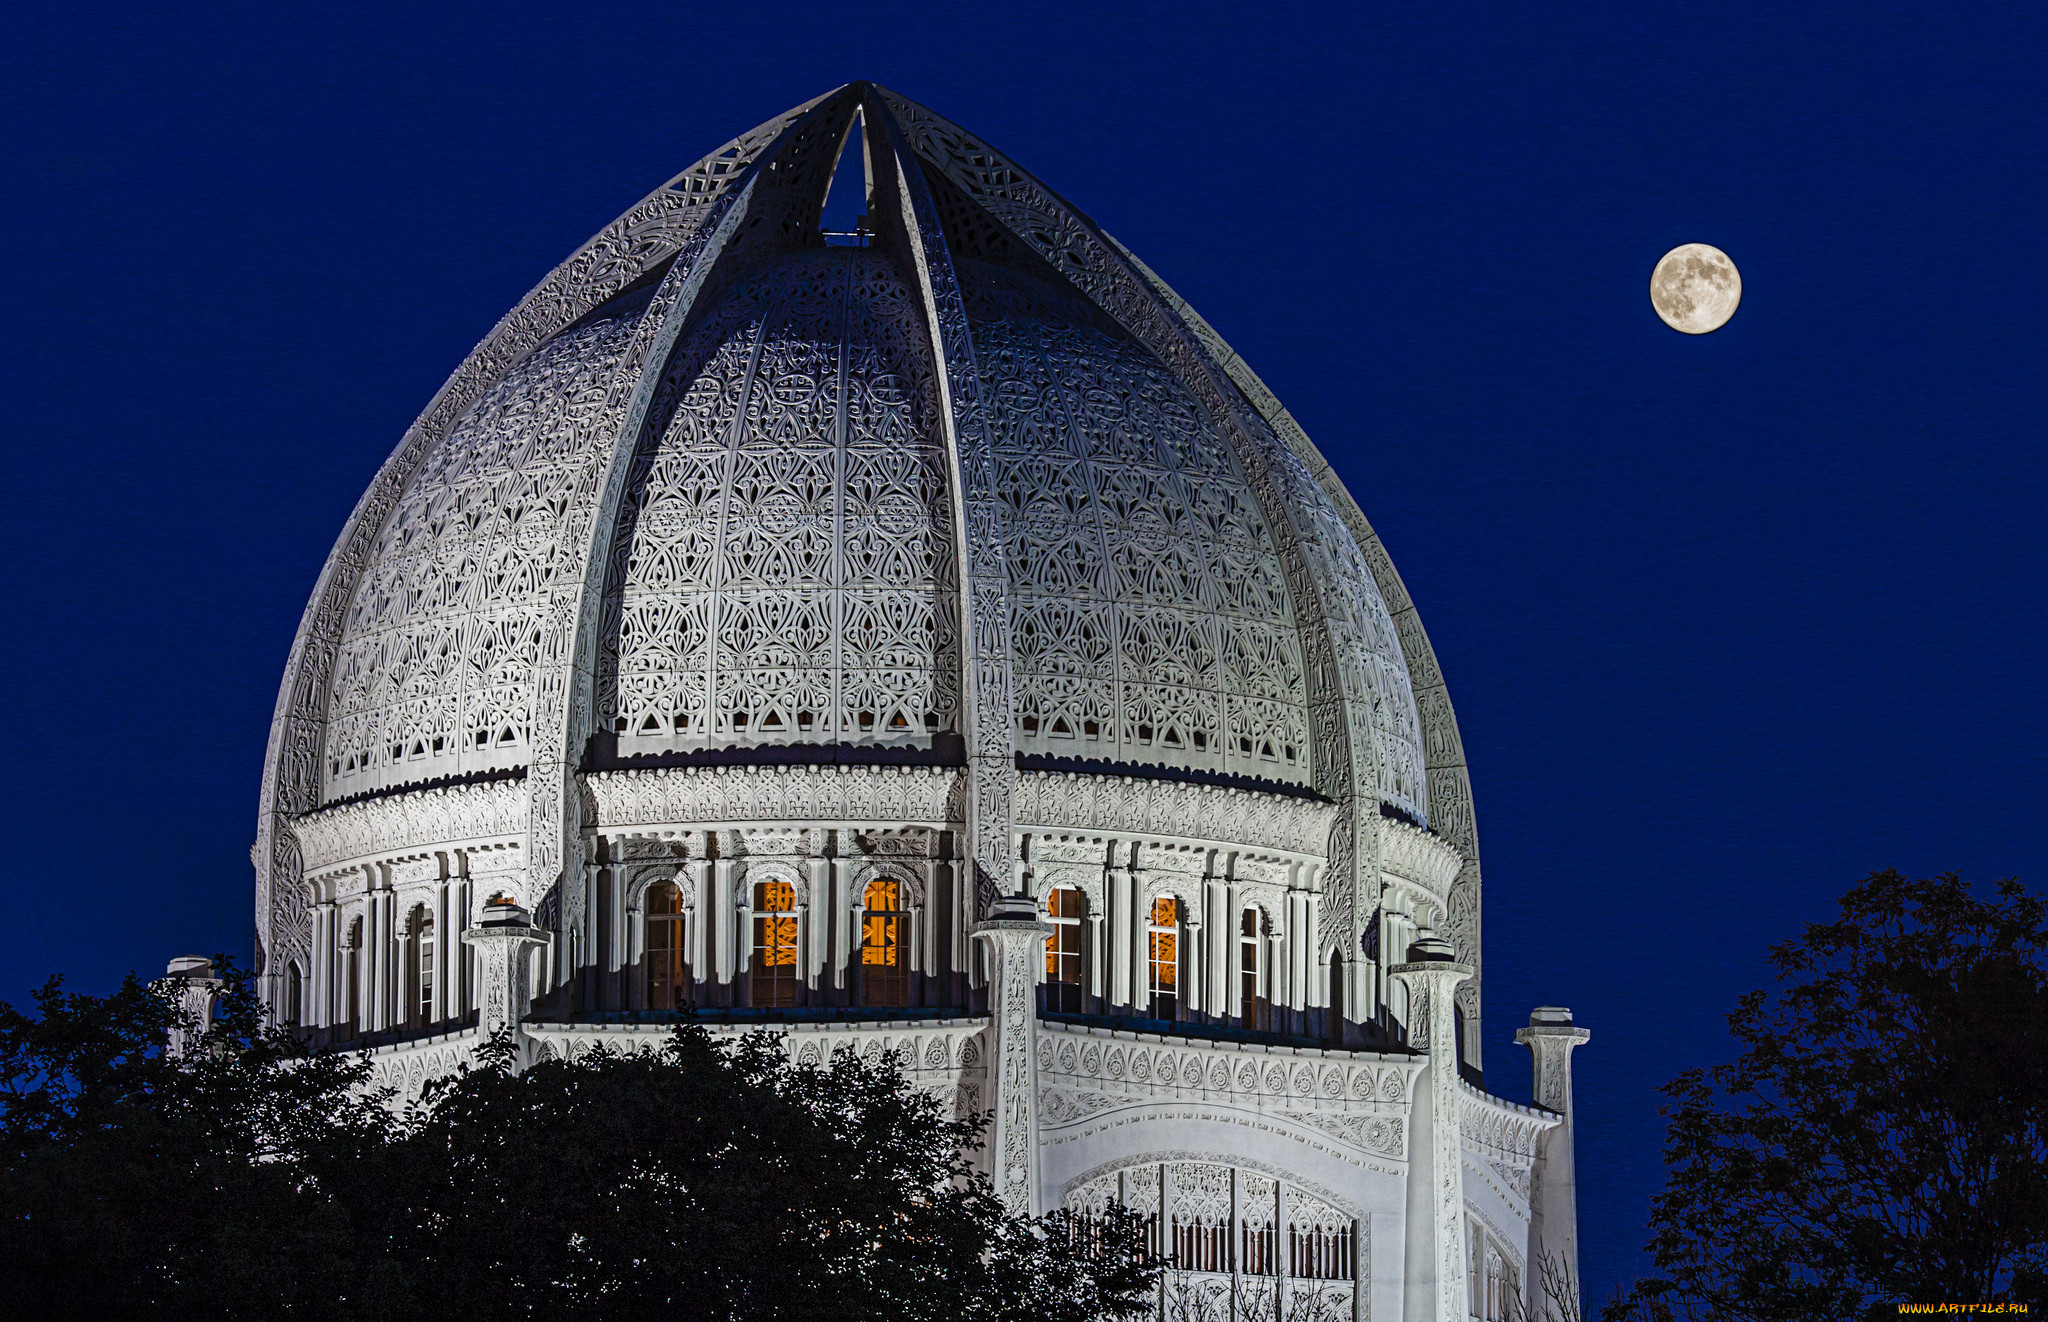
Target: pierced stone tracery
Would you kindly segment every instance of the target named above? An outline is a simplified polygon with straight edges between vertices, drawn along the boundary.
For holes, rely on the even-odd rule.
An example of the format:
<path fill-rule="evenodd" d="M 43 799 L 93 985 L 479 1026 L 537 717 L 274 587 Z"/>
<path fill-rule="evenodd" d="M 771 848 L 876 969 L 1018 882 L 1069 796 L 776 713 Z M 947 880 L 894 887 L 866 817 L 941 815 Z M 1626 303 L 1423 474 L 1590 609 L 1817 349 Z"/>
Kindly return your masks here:
<path fill-rule="evenodd" d="M 659 441 L 641 458 L 619 531 L 600 680 L 601 726 L 616 734 L 621 754 L 767 743 L 925 743 L 958 723 L 957 610 L 943 460 L 933 436 L 931 368 L 910 292 L 881 252 L 836 249 L 795 255 L 754 273 L 708 312 L 679 352 L 665 384 L 671 416 Z"/>
<path fill-rule="evenodd" d="M 992 264 L 963 263 L 1002 499 L 1008 511 L 1018 750 L 1058 756 L 1160 764 L 1306 783 L 1310 773 L 1301 653 L 1282 570 L 1257 503 L 1222 438 L 1186 391 L 1156 359 L 1070 292 Z"/>
<path fill-rule="evenodd" d="M 545 343 L 488 390 L 420 464 L 383 527 L 347 614 L 331 683 L 324 768 L 327 801 L 389 786 L 526 764 L 532 734 L 534 674 L 539 658 L 542 612 L 560 574 L 575 571 L 557 537 L 559 521 L 575 491 L 594 479 L 595 448 L 588 443 L 588 423 L 603 410 L 607 383 L 644 307 L 644 299 L 629 298 Z"/>

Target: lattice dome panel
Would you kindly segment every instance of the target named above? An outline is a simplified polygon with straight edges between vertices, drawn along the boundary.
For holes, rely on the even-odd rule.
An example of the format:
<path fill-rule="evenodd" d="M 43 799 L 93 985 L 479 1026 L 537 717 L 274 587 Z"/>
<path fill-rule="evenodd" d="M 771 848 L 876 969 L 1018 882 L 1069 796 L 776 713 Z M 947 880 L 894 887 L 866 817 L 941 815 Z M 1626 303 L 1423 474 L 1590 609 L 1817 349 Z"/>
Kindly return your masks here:
<path fill-rule="evenodd" d="M 525 764 L 530 750 L 535 667 L 539 659 L 542 611 L 561 574 L 578 572 L 558 534 L 561 518 L 576 493 L 598 478 L 589 425 L 603 413 L 606 387 L 646 302 L 630 297 L 568 329 L 506 372 L 425 457 L 381 530 L 347 613 L 330 687 L 323 773 L 327 801 L 385 787 Z"/>
<path fill-rule="evenodd" d="M 1302 650 L 1274 540 L 1226 440 L 1179 381 L 1116 325 L 1064 289 L 989 263 L 961 263 L 1009 531 L 1018 749 L 1050 756 L 1158 764 L 1306 783 L 1310 775 Z"/>
<path fill-rule="evenodd" d="M 958 727 L 960 708 L 956 577 L 944 456 L 936 431 L 933 369 L 915 298 L 883 252 L 840 248 L 796 254 L 753 272 L 708 310 L 681 348 L 664 385 L 673 417 L 636 468 L 618 534 L 599 679 L 601 718 L 624 756 L 678 749 L 793 743 L 923 744 Z"/>

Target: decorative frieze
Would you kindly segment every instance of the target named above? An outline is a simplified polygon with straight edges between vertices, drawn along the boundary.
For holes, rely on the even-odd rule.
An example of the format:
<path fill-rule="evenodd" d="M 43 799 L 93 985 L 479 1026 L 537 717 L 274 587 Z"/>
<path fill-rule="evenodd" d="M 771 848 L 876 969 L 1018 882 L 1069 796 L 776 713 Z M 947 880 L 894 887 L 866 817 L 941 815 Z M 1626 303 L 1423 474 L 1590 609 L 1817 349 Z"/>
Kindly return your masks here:
<path fill-rule="evenodd" d="M 1020 828 L 1114 832 L 1223 843 L 1324 857 L 1336 805 L 1299 797 L 1186 782 L 1059 772 L 1027 772 L 1019 774 L 1016 819 Z"/>
<path fill-rule="evenodd" d="M 1448 896 L 1465 860 L 1452 846 L 1434 834 L 1395 820 L 1382 818 L 1380 835 L 1381 867 L 1383 872 L 1416 885 L 1439 899 Z"/>
<path fill-rule="evenodd" d="M 1305 1103 L 1395 1118 L 1405 1114 L 1411 1078 L 1422 1068 L 1418 1059 L 1228 1042 L 1200 1042 L 1045 1021 L 1040 1025 L 1037 1044 L 1039 1072 L 1046 1088 L 1062 1091 L 1066 1109 L 1087 1108 L 1081 1099 L 1090 1094 L 1114 1097 L 1119 1105 L 1169 1098 L 1235 1099 L 1265 1109 L 1300 1109 Z"/>
<path fill-rule="evenodd" d="M 597 829 L 672 824 L 744 822 L 838 822 L 947 827 L 965 819 L 965 780 L 959 768 L 923 766 L 799 765 L 756 765 L 671 768 L 601 772 L 584 777 Z"/>
<path fill-rule="evenodd" d="M 526 786 L 523 780 L 504 780 L 415 791 L 333 807 L 301 816 L 292 824 L 302 851 L 304 873 L 309 875 L 348 863 L 389 859 L 429 846 L 463 845 L 471 842 L 524 836 L 527 826 Z"/>

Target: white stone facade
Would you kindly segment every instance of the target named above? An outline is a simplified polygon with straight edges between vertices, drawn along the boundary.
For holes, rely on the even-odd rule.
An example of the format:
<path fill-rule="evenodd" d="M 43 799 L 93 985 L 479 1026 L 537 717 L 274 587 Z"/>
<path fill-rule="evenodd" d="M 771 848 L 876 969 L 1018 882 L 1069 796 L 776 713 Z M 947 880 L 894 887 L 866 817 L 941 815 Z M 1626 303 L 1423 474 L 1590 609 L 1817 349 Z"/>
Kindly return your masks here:
<path fill-rule="evenodd" d="M 1342 484 L 1258 378 L 1155 276 L 1058 196 L 966 131 L 883 89 L 857 83 L 777 118 L 676 177 L 570 258 L 490 334 L 407 434 L 342 533 L 294 643 L 273 729 L 255 852 L 260 969 L 280 1018 L 372 1052 L 379 1078 L 409 1094 L 461 1062 L 493 1024 L 515 1026 L 525 1062 L 655 1044 L 684 1003 L 721 1034 L 775 1025 L 795 1057 L 896 1051 L 916 1086 L 993 1119 L 988 1171 L 1017 1210 L 1126 1204 L 1155 1216 L 1167 1317 L 1501 1318 L 1533 1299 L 1531 1253 L 1573 1255 L 1567 1013 L 1534 1028 L 1544 1108 L 1523 1108 L 1480 1091 L 1479 868 L 1465 760 L 1436 659 L 1391 561 Z M 869 209 L 860 233 L 829 243 L 816 219 L 834 169 L 866 169 Z"/>

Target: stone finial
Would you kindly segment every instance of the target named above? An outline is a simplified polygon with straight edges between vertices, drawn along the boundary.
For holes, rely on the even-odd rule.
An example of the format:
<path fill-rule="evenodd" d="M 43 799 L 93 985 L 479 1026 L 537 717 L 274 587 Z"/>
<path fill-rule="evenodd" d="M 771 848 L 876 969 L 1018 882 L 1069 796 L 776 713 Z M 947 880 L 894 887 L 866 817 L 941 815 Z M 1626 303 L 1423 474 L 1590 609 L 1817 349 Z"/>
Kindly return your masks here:
<path fill-rule="evenodd" d="M 462 941 L 478 950 L 480 985 L 478 1000 L 480 1025 L 486 1035 L 517 1026 L 529 1010 L 532 996 L 532 963 L 528 952 L 551 945 L 553 933 L 534 927 L 527 911 L 512 900 L 499 896 L 484 906 L 480 924 L 462 932 Z"/>

